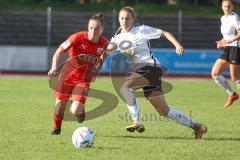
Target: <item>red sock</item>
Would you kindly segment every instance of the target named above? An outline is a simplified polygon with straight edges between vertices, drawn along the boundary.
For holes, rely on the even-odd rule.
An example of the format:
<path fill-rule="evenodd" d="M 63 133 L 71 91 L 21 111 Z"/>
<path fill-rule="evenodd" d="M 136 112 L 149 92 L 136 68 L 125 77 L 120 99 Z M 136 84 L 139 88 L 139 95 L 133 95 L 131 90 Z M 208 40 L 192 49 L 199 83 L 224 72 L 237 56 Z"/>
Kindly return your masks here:
<path fill-rule="evenodd" d="M 54 126 L 55 129 L 61 128 L 62 121 L 63 119 L 63 115 L 57 115 L 55 112 L 53 118 Z"/>

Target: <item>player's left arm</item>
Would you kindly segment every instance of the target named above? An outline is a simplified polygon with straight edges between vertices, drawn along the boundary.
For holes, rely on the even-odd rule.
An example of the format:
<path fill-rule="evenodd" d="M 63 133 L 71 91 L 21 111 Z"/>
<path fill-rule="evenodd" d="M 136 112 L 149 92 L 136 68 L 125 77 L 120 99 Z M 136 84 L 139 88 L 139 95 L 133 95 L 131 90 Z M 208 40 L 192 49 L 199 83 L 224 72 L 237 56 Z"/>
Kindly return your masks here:
<path fill-rule="evenodd" d="M 240 40 L 240 20 L 239 16 L 235 16 L 232 23 L 233 23 L 233 25 L 235 28 L 236 34 L 232 39 L 228 40 L 224 40 L 224 43 L 225 45 L 230 44 L 236 41 Z"/>
<path fill-rule="evenodd" d="M 107 49 L 109 42 L 107 42 L 104 48 L 100 57 L 99 56 L 98 64 L 97 62 L 96 68 L 101 69 L 102 66 L 106 58 L 109 53 L 108 53 Z"/>
<path fill-rule="evenodd" d="M 168 40 L 174 45 L 176 49 L 176 53 L 179 55 L 182 55 L 184 52 L 184 48 L 183 47 L 176 39 L 170 32 L 163 31 L 162 33 L 162 37 L 163 36 Z"/>
<path fill-rule="evenodd" d="M 239 28 L 237 29 L 236 30 L 236 34 L 237 32 L 236 36 L 235 36 L 230 40 L 224 40 L 224 43 L 225 45 L 233 43 L 235 41 L 236 41 L 240 40 L 240 28 Z"/>

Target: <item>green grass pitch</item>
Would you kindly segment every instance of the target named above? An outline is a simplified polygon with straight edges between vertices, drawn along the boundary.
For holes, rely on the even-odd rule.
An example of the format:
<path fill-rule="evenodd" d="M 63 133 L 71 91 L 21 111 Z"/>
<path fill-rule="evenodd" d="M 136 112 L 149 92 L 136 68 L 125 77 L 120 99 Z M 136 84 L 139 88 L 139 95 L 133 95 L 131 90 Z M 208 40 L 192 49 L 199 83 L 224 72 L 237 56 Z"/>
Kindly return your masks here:
<path fill-rule="evenodd" d="M 147 130 L 143 133 L 126 133 L 123 128 L 130 123 L 127 115 L 126 117 L 127 109 L 123 101 L 118 96 L 119 102 L 116 108 L 111 112 L 95 119 L 90 120 L 80 124 L 74 121 L 63 121 L 62 134 L 59 136 L 51 136 L 50 133 L 53 127 L 52 118 L 54 103 L 53 90 L 48 87 L 48 78 L 23 77 L 7 78 L 0 78 L 0 160 L 81 160 L 85 159 L 92 160 L 106 159 L 123 160 L 130 159 L 141 160 L 145 159 L 152 160 L 191 160 L 195 159 L 214 160 L 238 160 L 240 156 L 240 105 L 239 101 L 235 102 L 229 109 L 222 109 L 227 97 L 224 91 L 220 88 L 211 80 L 168 80 L 173 86 L 173 90 L 165 95 L 170 106 L 189 114 L 190 110 L 193 118 L 207 125 L 209 130 L 202 140 L 194 140 L 192 130 L 161 117 L 159 118 L 152 106 L 143 98 L 139 98 L 143 119 L 143 123 Z M 86 126 L 91 128 L 95 131 L 96 139 L 95 143 L 92 148 L 78 149 L 73 146 L 71 142 L 71 137 L 74 130 L 81 126 Z M 97 79 L 92 85 L 92 88 L 109 92 L 117 96 L 109 79 Z M 90 110 L 99 105 L 102 101 L 89 97 L 86 104 L 86 109 Z M 236 89 L 233 83 L 233 88 Z"/>

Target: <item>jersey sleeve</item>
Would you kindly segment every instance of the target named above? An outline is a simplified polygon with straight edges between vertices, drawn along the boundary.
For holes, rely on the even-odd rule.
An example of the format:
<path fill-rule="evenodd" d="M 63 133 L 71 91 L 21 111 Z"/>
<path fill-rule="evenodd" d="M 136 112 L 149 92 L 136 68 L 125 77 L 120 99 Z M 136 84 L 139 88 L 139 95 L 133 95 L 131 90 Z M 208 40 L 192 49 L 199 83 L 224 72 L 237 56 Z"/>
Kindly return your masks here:
<path fill-rule="evenodd" d="M 71 46 L 75 44 L 78 39 L 78 34 L 74 34 L 72 35 L 64 42 L 58 47 L 61 48 L 62 51 L 64 51 L 68 50 Z"/>
<path fill-rule="evenodd" d="M 160 29 L 144 25 L 142 25 L 141 27 L 140 25 L 140 30 L 143 36 L 150 40 L 151 39 L 155 39 L 160 38 L 163 31 Z"/>
<path fill-rule="evenodd" d="M 237 31 L 238 30 L 240 29 L 240 18 L 236 13 L 233 20 L 233 24 Z"/>
<path fill-rule="evenodd" d="M 107 46 L 107 50 L 109 53 L 110 54 L 111 54 L 116 51 L 121 49 L 118 48 L 118 40 L 117 36 L 114 36 L 114 38 L 113 36 Z"/>

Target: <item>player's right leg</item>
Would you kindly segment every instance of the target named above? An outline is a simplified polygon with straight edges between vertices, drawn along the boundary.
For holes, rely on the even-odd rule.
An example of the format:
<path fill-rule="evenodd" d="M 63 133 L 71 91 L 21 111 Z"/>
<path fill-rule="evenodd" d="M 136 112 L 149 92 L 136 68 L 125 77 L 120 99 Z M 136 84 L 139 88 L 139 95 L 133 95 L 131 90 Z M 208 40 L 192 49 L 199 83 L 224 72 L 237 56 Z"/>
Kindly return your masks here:
<path fill-rule="evenodd" d="M 230 65 L 228 61 L 219 58 L 218 60 L 217 58 L 217 60 L 213 66 L 211 74 L 212 77 L 217 84 L 226 91 L 229 96 L 227 101 L 224 106 L 225 108 L 230 106 L 237 98 L 238 100 L 237 94 L 233 91 L 231 87 L 223 75 L 220 74 L 225 71 L 225 70 L 230 67 L 228 66 Z"/>
<path fill-rule="evenodd" d="M 120 91 L 127 105 L 128 110 L 131 116 L 131 118 L 133 122 L 133 124 L 125 127 L 125 130 L 129 132 L 133 132 L 136 131 L 140 132 L 140 133 L 145 131 L 145 129 L 143 125 L 141 124 L 140 111 L 137 99 L 134 95 L 134 91 L 139 88 L 140 88 L 145 85 L 148 81 L 140 75 L 136 73 L 131 73 L 131 76 L 130 74 L 128 78 L 127 76 L 127 81 L 124 83 L 120 89 Z"/>
<path fill-rule="evenodd" d="M 129 112 L 131 116 L 131 118 L 133 122 L 133 124 L 125 127 L 125 130 L 129 132 L 139 131 L 137 132 L 141 133 L 145 131 L 145 127 L 141 123 L 140 111 L 138 103 L 136 97 L 133 96 L 133 105 L 128 105 L 127 103 L 127 107 Z"/>
<path fill-rule="evenodd" d="M 66 108 L 67 102 L 67 100 L 61 100 L 57 98 L 56 99 L 56 104 L 55 106 L 53 118 L 54 128 L 51 134 L 54 135 L 60 135 L 61 133 L 61 129 L 62 121 L 64 116 L 64 112 Z"/>
<path fill-rule="evenodd" d="M 60 86 L 59 84 L 59 88 L 55 91 L 54 95 L 56 98 L 56 103 L 54 113 L 53 119 L 54 125 L 54 129 L 51 134 L 54 135 L 60 135 L 61 133 L 61 129 L 62 121 L 64 117 L 64 112 L 66 108 L 68 100 L 69 100 L 72 91 L 74 86 L 73 85 L 69 85 L 63 84 Z"/>
<path fill-rule="evenodd" d="M 128 86 L 123 85 L 120 90 L 127 104 L 128 111 L 131 117 L 133 124 L 125 127 L 125 130 L 129 132 L 134 132 L 135 130 L 141 133 L 142 131 L 143 133 L 145 129 L 144 127 L 141 123 L 140 116 L 140 111 L 138 103 L 136 97 L 135 97 L 132 89 L 127 87 Z"/>

